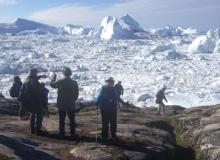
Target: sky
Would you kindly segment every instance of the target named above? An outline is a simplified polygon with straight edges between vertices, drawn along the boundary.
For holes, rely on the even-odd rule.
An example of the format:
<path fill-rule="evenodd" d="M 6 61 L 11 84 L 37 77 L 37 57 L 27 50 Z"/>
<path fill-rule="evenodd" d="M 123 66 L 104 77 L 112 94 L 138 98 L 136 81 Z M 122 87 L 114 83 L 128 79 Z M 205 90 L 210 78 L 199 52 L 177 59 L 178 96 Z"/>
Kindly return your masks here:
<path fill-rule="evenodd" d="M 147 28 L 152 28 L 163 27 L 168 25 L 176 27 L 179 26 L 196 28 L 200 30 L 207 30 L 207 29 L 220 27 L 220 0 L 79 0 L 81 1 L 73 0 L 0 0 L 0 23 L 8 23 L 12 22 L 18 17 L 32 20 L 56 26 L 63 26 L 67 24 L 90 25 L 95 27 L 99 25 L 104 17 L 109 15 L 118 17 L 119 18 L 127 13 L 139 22 L 142 27 Z"/>

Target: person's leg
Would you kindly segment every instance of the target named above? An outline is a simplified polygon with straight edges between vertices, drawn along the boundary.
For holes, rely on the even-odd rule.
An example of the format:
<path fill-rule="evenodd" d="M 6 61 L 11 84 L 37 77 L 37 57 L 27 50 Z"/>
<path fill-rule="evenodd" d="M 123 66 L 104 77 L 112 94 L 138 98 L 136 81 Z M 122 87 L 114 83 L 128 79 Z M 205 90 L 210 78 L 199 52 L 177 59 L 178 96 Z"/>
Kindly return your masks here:
<path fill-rule="evenodd" d="M 116 134 L 117 128 L 117 111 L 114 111 L 111 116 L 110 120 L 111 130 L 111 134 L 112 138 L 117 138 Z"/>
<path fill-rule="evenodd" d="M 44 113 L 41 112 L 37 113 L 36 118 L 37 116 L 36 125 L 36 131 L 39 132 L 40 131 L 42 127 L 43 118 L 43 114 Z"/>
<path fill-rule="evenodd" d="M 66 111 L 59 110 L 59 134 L 61 135 L 65 135 L 65 123 Z"/>
<path fill-rule="evenodd" d="M 158 113 L 156 114 L 160 115 L 161 111 L 161 104 L 158 104 Z"/>
<path fill-rule="evenodd" d="M 103 112 L 101 113 L 102 121 L 102 138 L 108 138 L 108 129 L 109 131 L 108 122 L 109 124 L 108 117 L 108 113 Z"/>
<path fill-rule="evenodd" d="M 35 119 L 36 117 L 34 113 L 31 113 L 30 125 L 31 129 L 31 134 L 35 134 L 36 133 L 35 126 Z"/>
<path fill-rule="evenodd" d="M 68 111 L 68 116 L 70 123 L 70 134 L 71 136 L 75 136 L 75 112 L 73 111 Z"/>
<path fill-rule="evenodd" d="M 162 103 L 163 114 L 165 115 L 165 105 L 166 104 Z"/>

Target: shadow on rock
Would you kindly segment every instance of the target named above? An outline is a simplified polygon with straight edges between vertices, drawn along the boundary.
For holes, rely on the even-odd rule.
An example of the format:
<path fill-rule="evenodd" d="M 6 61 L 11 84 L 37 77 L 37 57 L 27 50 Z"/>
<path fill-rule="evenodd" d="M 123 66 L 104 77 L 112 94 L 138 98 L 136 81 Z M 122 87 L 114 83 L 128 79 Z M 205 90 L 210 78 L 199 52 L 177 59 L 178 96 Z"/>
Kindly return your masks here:
<path fill-rule="evenodd" d="M 41 159 L 46 160 L 58 160 L 58 159 L 51 155 L 45 152 L 38 150 L 35 149 L 36 146 L 38 146 L 38 144 L 33 142 L 27 141 L 29 142 L 25 142 L 17 140 L 14 139 L 3 135 L 0 135 L 0 144 L 4 145 L 13 150 L 15 154 L 25 160 L 37 160 Z M 31 145 L 34 144 L 34 146 Z"/>

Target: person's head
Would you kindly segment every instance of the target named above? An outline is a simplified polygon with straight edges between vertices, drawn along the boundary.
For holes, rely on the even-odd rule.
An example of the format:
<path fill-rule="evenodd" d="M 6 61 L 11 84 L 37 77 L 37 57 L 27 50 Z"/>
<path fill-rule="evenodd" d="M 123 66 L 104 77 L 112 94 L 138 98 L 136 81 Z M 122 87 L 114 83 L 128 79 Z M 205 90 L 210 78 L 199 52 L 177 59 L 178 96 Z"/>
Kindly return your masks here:
<path fill-rule="evenodd" d="M 38 74 L 38 70 L 35 68 L 34 68 L 30 70 L 30 76 L 37 76 Z"/>
<path fill-rule="evenodd" d="M 41 82 L 43 83 L 40 83 L 42 87 L 45 87 L 45 83 Z"/>
<path fill-rule="evenodd" d="M 164 91 L 167 89 L 166 85 L 164 85 L 162 89 Z"/>
<path fill-rule="evenodd" d="M 117 83 L 121 85 L 121 81 L 117 81 L 119 82 Z"/>
<path fill-rule="evenodd" d="M 64 67 L 63 71 L 63 75 L 66 77 L 70 77 L 72 74 L 72 72 L 70 68 L 68 67 Z"/>
<path fill-rule="evenodd" d="M 113 78 L 114 77 L 111 77 L 107 79 L 106 82 L 108 86 L 113 87 L 115 82 Z"/>
<path fill-rule="evenodd" d="M 14 76 L 14 82 L 21 82 L 21 80 L 19 76 Z"/>

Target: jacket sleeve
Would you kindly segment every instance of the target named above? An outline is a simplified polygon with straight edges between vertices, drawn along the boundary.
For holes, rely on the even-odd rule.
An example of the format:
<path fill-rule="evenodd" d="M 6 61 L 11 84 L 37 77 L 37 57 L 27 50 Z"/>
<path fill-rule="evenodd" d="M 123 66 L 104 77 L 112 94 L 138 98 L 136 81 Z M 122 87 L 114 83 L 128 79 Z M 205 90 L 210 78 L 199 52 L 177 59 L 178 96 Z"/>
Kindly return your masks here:
<path fill-rule="evenodd" d="M 165 95 L 163 95 L 163 98 L 167 103 L 168 101 Z"/>
<path fill-rule="evenodd" d="M 50 86 L 53 88 L 58 88 L 59 87 L 59 83 L 61 82 L 57 81 L 55 80 L 57 79 L 52 79 L 50 83 Z"/>

